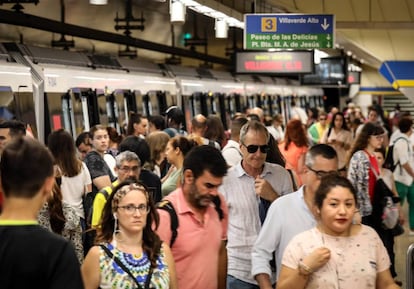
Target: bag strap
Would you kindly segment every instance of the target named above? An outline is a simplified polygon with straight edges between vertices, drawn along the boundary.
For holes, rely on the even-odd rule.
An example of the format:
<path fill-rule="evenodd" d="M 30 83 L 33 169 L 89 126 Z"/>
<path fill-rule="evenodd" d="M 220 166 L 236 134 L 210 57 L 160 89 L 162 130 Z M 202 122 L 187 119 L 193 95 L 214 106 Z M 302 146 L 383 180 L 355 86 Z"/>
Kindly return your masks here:
<path fill-rule="evenodd" d="M 157 204 L 157 208 L 160 209 L 164 210 L 168 212 L 170 216 L 170 227 L 172 235 L 171 234 L 170 246 L 171 248 L 174 243 L 176 239 L 178 234 L 177 229 L 179 225 L 178 217 L 176 212 L 172 204 L 169 200 L 163 199 L 165 200 L 163 200 Z"/>
<path fill-rule="evenodd" d="M 136 279 L 136 278 L 124 264 L 115 256 L 113 254 L 105 245 L 101 244 L 100 246 L 108 256 L 109 257 L 113 260 L 114 260 L 117 265 L 121 267 L 122 270 L 130 276 L 137 285 L 138 287 L 138 289 L 142 289 L 141 285 L 139 283 Z M 153 271 L 153 269 L 151 266 L 145 282 L 145 289 L 149 289 L 149 287 Z"/>

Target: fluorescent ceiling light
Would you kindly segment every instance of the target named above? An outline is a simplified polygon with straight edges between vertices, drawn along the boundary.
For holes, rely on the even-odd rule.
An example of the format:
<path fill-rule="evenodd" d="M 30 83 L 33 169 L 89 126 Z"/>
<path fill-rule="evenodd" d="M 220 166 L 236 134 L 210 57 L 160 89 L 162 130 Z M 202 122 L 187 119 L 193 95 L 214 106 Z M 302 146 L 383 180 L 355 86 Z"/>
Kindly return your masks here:
<path fill-rule="evenodd" d="M 213 18 L 223 20 L 223 19 L 227 22 L 229 26 L 244 29 L 244 24 L 243 20 L 240 20 L 236 18 L 243 19 L 243 15 L 239 13 L 239 17 L 236 16 L 238 12 L 231 9 L 227 7 L 220 3 L 207 0 L 201 0 L 197 1 L 191 0 L 178 0 L 190 9 L 198 13 L 200 13 Z M 227 9 L 228 13 L 225 12 Z M 203 4 L 199 3 L 202 2 Z"/>
<path fill-rule="evenodd" d="M 108 4 L 108 0 L 89 0 L 89 3 L 93 5 L 106 5 Z"/>

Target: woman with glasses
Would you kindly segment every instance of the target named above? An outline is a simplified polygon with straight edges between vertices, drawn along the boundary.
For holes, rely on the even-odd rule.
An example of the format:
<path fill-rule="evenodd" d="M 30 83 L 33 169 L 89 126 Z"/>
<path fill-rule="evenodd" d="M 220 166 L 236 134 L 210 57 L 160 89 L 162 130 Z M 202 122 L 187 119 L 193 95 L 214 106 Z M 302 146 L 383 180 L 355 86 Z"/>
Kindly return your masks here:
<path fill-rule="evenodd" d="M 142 184 L 133 182 L 122 182 L 116 187 L 105 205 L 102 217 L 102 224 L 98 231 L 96 239 L 96 246 L 92 247 L 86 257 L 81 269 L 86 289 L 95 289 L 99 287 L 103 289 L 124 289 L 128 288 L 155 289 L 177 288 L 177 284 L 174 263 L 170 249 L 158 236 L 154 231 L 159 226 L 159 217 L 151 195 Z"/>
<path fill-rule="evenodd" d="M 353 218 L 357 208 L 357 193 L 349 180 L 337 174 L 322 176 L 321 183 L 315 194 L 314 200 L 315 208 L 314 213 L 318 224 L 313 228 L 297 235 L 290 241 L 284 252 L 281 270 L 277 284 L 277 289 L 305 288 L 310 289 L 316 288 L 337 289 L 353 288 L 364 289 L 374 288 L 381 289 L 394 289 L 398 288 L 391 276 L 389 268 L 390 262 L 387 252 L 378 235 L 373 229 L 367 226 L 353 223 Z"/>
<path fill-rule="evenodd" d="M 346 157 L 348 152 L 351 147 L 353 139 L 352 134 L 347 127 L 345 119 L 343 113 L 338 112 L 333 115 L 332 121 L 322 137 L 320 143 L 328 144 L 334 148 L 337 153 L 338 157 L 338 168 L 340 173 L 344 176 L 346 176 Z"/>
<path fill-rule="evenodd" d="M 374 195 L 374 188 L 377 174 L 378 176 L 380 171 L 374 151 L 382 146 L 385 132 L 383 128 L 379 125 L 368 121 L 363 127 L 361 131 L 358 135 L 350 151 L 350 158 L 348 164 L 348 178 L 354 186 L 357 192 L 357 196 L 361 218 L 364 224 L 371 224 L 370 217 L 372 213 L 372 203 Z"/>
<path fill-rule="evenodd" d="M 297 176 L 298 186 L 302 185 L 301 175 L 303 172 L 305 165 L 305 155 L 308 149 L 308 140 L 306 131 L 303 126 L 301 121 L 297 119 L 293 119 L 288 122 L 286 127 L 285 136 L 283 141 L 278 146 L 280 151 L 285 159 L 286 163 L 285 167 L 294 171 Z"/>

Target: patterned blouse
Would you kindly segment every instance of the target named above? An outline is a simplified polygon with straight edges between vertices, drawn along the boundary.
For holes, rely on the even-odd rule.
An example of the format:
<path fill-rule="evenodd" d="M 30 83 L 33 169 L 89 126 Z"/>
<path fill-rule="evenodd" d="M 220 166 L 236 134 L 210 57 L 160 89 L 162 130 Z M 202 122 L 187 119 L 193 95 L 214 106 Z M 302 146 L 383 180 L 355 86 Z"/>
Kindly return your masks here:
<path fill-rule="evenodd" d="M 100 270 L 100 277 L 101 281 L 100 286 L 101 289 L 128 289 L 137 288 L 136 284 L 127 273 L 124 272 L 116 263 L 116 262 L 107 255 L 101 247 L 99 260 Z M 150 261 L 147 254 L 144 251 L 140 257 L 133 254 L 125 253 L 116 249 L 110 242 L 103 245 L 105 245 L 129 270 L 136 278 L 142 288 L 145 288 L 145 284 L 148 274 L 150 266 Z M 169 271 L 167 263 L 166 263 L 164 250 L 161 247 L 161 251 L 157 261 L 157 268 L 153 271 L 150 284 L 150 289 L 165 289 L 169 288 Z"/>
<path fill-rule="evenodd" d="M 371 215 L 372 211 L 372 206 L 369 194 L 369 180 L 370 162 L 366 154 L 363 150 L 359 150 L 354 153 L 351 158 L 349 163 L 348 174 L 348 178 L 356 190 L 357 192 L 357 200 L 359 207 L 361 216 L 367 216 Z"/>
<path fill-rule="evenodd" d="M 84 259 L 84 253 L 82 241 L 82 229 L 80 223 L 80 218 L 78 217 L 74 208 L 64 202 L 62 204 L 63 213 L 66 220 L 61 236 L 67 240 L 71 242 L 75 249 L 76 254 L 80 264 L 82 264 Z M 50 221 L 50 217 L 47 202 L 41 209 L 38 215 L 38 221 L 41 226 L 53 232 L 51 228 Z"/>
<path fill-rule="evenodd" d="M 354 235 L 348 237 L 333 236 L 322 233 L 316 228 L 306 231 L 295 236 L 289 243 L 283 255 L 282 264 L 293 269 L 297 269 L 299 261 L 313 252 L 316 248 L 325 247 L 330 250 L 331 256 L 328 262 L 311 275 L 305 289 L 315 289 L 319 288 L 328 289 L 347 289 L 351 288 L 366 289 L 373 289 L 377 288 L 376 283 L 377 274 L 390 268 L 390 260 L 386 250 L 381 240 L 375 231 L 370 227 L 362 225 L 360 231 Z"/>

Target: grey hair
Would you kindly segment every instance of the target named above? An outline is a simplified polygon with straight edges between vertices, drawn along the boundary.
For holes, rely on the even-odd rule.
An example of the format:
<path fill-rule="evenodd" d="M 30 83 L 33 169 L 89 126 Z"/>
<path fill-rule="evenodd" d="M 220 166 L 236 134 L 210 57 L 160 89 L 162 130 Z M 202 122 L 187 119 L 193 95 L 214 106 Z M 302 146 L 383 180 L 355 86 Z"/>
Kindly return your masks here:
<path fill-rule="evenodd" d="M 268 143 L 270 138 L 270 135 L 266 127 L 260 122 L 255 120 L 251 120 L 241 127 L 240 132 L 240 142 L 244 143 L 245 137 L 249 130 L 258 132 L 262 132 L 265 135 L 266 139 L 266 143 Z"/>
<path fill-rule="evenodd" d="M 138 162 L 138 166 L 141 166 L 141 162 L 139 158 L 134 152 L 128 151 L 124 151 L 120 153 L 115 157 L 116 162 L 116 166 L 119 168 L 124 161 L 130 162 L 132 161 L 136 161 Z"/>
<path fill-rule="evenodd" d="M 320 156 L 327 159 L 337 159 L 337 154 L 335 150 L 330 145 L 324 144 L 317 144 L 313 146 L 307 151 L 305 158 L 305 165 L 308 167 L 313 167 L 316 156 Z"/>

